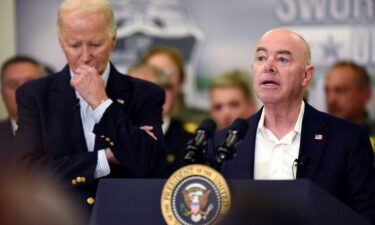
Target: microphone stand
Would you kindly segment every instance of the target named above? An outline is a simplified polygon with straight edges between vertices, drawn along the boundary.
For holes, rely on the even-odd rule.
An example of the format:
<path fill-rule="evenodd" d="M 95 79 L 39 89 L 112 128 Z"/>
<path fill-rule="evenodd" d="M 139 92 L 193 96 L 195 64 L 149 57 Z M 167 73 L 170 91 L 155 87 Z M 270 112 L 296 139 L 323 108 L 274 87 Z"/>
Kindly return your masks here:
<path fill-rule="evenodd" d="M 203 132 L 206 132 L 202 130 L 198 130 L 195 139 L 191 140 L 187 143 L 186 152 L 187 152 L 184 158 L 185 164 L 189 165 L 190 164 L 205 164 L 207 161 L 206 154 L 207 150 L 206 148 L 207 144 L 207 140 L 204 140 L 204 135 L 200 135 L 205 133 Z M 197 143 L 202 143 L 200 144 L 195 144 Z"/>
<path fill-rule="evenodd" d="M 186 165 L 193 164 L 205 164 L 207 163 L 207 159 L 205 156 L 206 151 L 204 150 L 200 150 L 200 148 L 194 145 L 189 145 L 187 149 L 188 150 L 184 158 L 184 161 Z"/>

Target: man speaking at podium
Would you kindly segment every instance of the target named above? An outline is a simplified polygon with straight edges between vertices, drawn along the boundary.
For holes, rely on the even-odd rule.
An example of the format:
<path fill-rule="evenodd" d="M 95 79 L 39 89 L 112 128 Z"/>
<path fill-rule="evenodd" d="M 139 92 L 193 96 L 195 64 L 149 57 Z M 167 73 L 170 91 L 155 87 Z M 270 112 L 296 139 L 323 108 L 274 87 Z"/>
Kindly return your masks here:
<path fill-rule="evenodd" d="M 289 30 L 278 28 L 267 32 L 259 40 L 252 65 L 253 75 L 253 84 L 255 93 L 265 106 L 255 114 L 247 119 L 249 128 L 242 142 L 237 147 L 237 154 L 234 159 L 225 163 L 221 171 L 226 178 L 247 178 L 259 180 L 296 179 L 310 179 L 321 187 L 356 211 L 365 216 L 375 225 L 375 178 L 371 145 L 365 130 L 354 124 L 328 115 L 318 111 L 302 100 L 305 92 L 313 76 L 314 68 L 311 64 L 311 57 L 310 48 L 306 41 L 298 34 Z"/>
<path fill-rule="evenodd" d="M 113 14 L 112 7 L 107 0 L 66 0 L 61 4 L 58 14 L 58 22 L 59 42 L 68 62 L 67 66 L 60 72 L 42 79 L 37 80 L 21 87 L 17 93 L 17 100 L 19 108 L 19 127 L 16 137 L 15 144 L 20 160 L 33 168 L 47 168 L 62 176 L 66 184 L 77 190 L 85 204 L 93 204 L 98 181 L 102 177 L 149 177 L 159 168 L 159 164 L 164 158 L 163 138 L 161 129 L 162 117 L 162 105 L 164 101 L 164 93 L 162 89 L 153 84 L 121 74 L 116 69 L 109 61 L 110 54 L 115 45 L 116 39 L 116 27 Z"/>

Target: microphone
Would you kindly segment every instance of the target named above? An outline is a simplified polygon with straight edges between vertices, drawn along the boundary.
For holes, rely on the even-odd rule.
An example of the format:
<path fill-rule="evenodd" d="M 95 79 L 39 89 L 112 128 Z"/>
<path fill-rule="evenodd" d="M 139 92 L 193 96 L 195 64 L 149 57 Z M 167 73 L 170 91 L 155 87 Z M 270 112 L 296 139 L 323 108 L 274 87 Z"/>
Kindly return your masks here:
<path fill-rule="evenodd" d="M 235 120 L 229 128 L 229 129 L 227 133 L 225 141 L 220 145 L 218 146 L 217 151 L 216 160 L 215 158 L 216 163 L 215 168 L 220 169 L 223 162 L 229 160 L 233 158 L 236 152 L 236 150 L 235 145 L 242 140 L 249 126 L 248 122 L 244 119 L 239 118 Z"/>
<path fill-rule="evenodd" d="M 304 155 L 300 156 L 300 157 L 295 159 L 293 163 L 292 170 L 293 178 L 296 179 L 297 171 L 293 168 L 296 167 L 296 169 L 300 169 L 305 166 L 308 161 L 307 157 Z"/>
<path fill-rule="evenodd" d="M 195 134 L 193 139 L 187 142 L 187 145 L 185 149 L 186 150 L 186 154 L 184 159 L 187 164 L 199 163 L 203 163 L 204 164 L 206 162 L 205 155 L 207 152 L 206 146 L 208 141 L 212 136 L 216 129 L 216 123 L 211 119 L 206 119 L 201 122 L 200 126 L 196 129 Z"/>
<path fill-rule="evenodd" d="M 294 161 L 295 165 L 297 168 L 300 167 L 305 166 L 307 162 L 308 161 L 306 156 L 304 155 L 303 155 L 300 157 L 295 159 Z"/>

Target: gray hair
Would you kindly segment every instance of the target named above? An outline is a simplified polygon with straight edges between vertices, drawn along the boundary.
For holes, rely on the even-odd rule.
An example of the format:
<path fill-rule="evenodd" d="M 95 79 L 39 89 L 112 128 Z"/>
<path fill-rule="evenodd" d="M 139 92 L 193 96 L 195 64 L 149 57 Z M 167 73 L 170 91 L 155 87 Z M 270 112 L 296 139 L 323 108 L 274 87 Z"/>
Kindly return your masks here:
<path fill-rule="evenodd" d="M 104 13 L 106 17 L 108 25 L 108 32 L 111 37 L 114 37 L 116 33 L 116 26 L 114 18 L 114 15 L 111 3 L 107 0 L 65 0 L 60 6 L 58 12 L 58 32 L 60 37 L 62 33 L 62 14 L 67 11 L 71 11 L 75 10 L 79 12 L 96 12 L 100 11 Z"/>

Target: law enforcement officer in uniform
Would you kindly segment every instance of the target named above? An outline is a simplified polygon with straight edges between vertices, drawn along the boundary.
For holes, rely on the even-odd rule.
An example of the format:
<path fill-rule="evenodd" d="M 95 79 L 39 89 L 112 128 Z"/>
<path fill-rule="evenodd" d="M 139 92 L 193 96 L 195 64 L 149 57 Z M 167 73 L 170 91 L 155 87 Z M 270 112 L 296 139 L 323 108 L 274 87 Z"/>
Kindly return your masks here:
<path fill-rule="evenodd" d="M 189 125 L 176 118 L 171 117 L 175 102 L 175 96 L 173 93 L 173 85 L 169 76 L 163 73 L 163 71 L 151 65 L 143 64 L 139 64 L 128 69 L 128 74 L 131 76 L 149 81 L 157 84 L 163 88 L 165 92 L 165 101 L 163 107 L 163 123 L 162 128 L 165 139 L 166 151 L 166 158 L 158 175 L 161 177 L 168 177 L 175 171 L 184 165 L 185 148 L 188 141 L 193 138 L 193 133 L 190 132 Z"/>
<path fill-rule="evenodd" d="M 372 95 L 371 79 L 365 67 L 351 61 L 340 61 L 332 65 L 326 74 L 325 87 L 327 109 L 329 113 L 340 118 L 351 121 L 364 126 L 368 132 L 375 154 L 375 122 L 370 119 L 366 111 L 366 106 Z"/>

